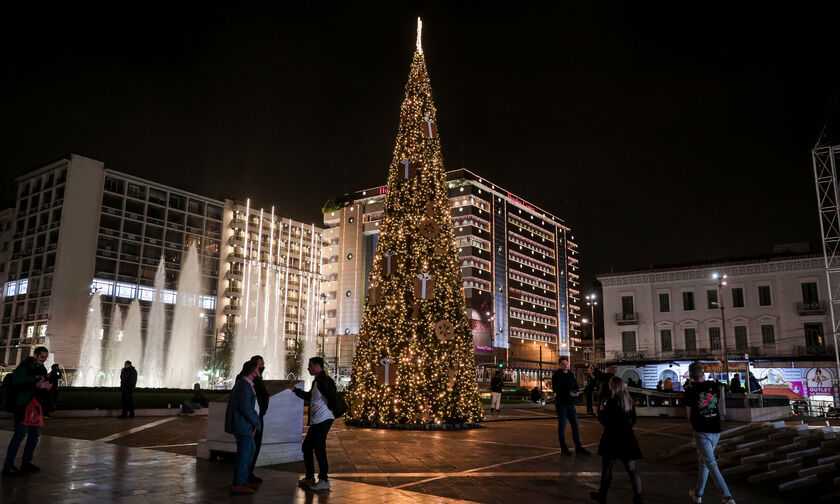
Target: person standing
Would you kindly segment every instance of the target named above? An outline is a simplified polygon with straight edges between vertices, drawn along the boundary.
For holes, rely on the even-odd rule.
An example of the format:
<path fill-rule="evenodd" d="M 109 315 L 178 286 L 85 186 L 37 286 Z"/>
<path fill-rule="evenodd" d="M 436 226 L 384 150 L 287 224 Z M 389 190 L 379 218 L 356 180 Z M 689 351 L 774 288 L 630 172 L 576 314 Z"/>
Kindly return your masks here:
<path fill-rule="evenodd" d="M 229 397 L 225 417 L 225 432 L 229 433 L 234 435 L 237 447 L 233 483 L 231 493 L 236 495 L 253 494 L 255 489 L 247 485 L 251 463 L 253 459 L 255 450 L 254 435 L 261 428 L 256 395 L 254 384 L 254 380 L 258 373 L 256 361 L 248 360 L 243 366 L 238 379 Z"/>
<path fill-rule="evenodd" d="M 61 378 L 61 372 L 58 364 L 52 364 L 51 369 L 48 375 L 47 379 L 51 386 L 49 393 L 48 403 L 45 407 L 44 414 L 46 415 L 56 409 L 58 391 L 60 378 Z"/>
<path fill-rule="evenodd" d="M 596 416 L 593 407 L 593 396 L 595 389 L 597 385 L 597 381 L 591 374 L 588 378 L 586 386 L 584 388 L 584 393 L 586 401 L 586 411 L 587 415 L 592 416 Z"/>
<path fill-rule="evenodd" d="M 663 383 L 662 390 L 665 391 L 669 392 L 673 391 L 673 383 L 670 377 L 666 377 L 666 378 Z"/>
<path fill-rule="evenodd" d="M 749 390 L 750 393 L 756 393 L 760 394 L 764 392 L 760 383 L 760 382 L 768 379 L 768 377 L 766 376 L 760 379 L 755 377 L 752 371 L 750 371 L 748 380 Z"/>
<path fill-rule="evenodd" d="M 704 368 L 702 364 L 696 362 L 689 365 L 689 375 L 690 383 L 683 394 L 686 405 L 690 408 L 690 423 L 694 432 L 694 440 L 698 455 L 698 461 L 699 469 L 696 487 L 689 492 L 695 503 L 701 503 L 709 473 L 723 494 L 723 504 L 735 504 L 716 462 L 714 451 L 720 437 L 721 429 L 720 405 L 726 400 L 719 384 L 705 380 Z"/>
<path fill-rule="evenodd" d="M 565 442 L 565 431 L 567 419 L 571 425 L 572 433 L 576 454 L 581 455 L 587 455 L 591 454 L 581 444 L 579 436 L 579 428 L 576 410 L 573 401 L 580 394 L 578 384 L 574 373 L 569 370 L 569 357 L 561 356 L 559 362 L 559 369 L 552 374 L 552 387 L 555 394 L 555 406 L 558 417 L 558 435 L 562 455 L 572 455 Z"/>
<path fill-rule="evenodd" d="M 499 413 L 500 409 L 501 394 L 503 387 L 503 382 L 501 378 L 501 373 L 496 369 L 490 383 L 491 395 L 491 406 L 490 411 L 493 412 L 494 410 Z"/>
<path fill-rule="evenodd" d="M 130 361 L 125 361 L 124 367 L 121 371 L 120 376 L 120 384 L 122 408 L 122 414 L 117 417 L 123 419 L 128 418 L 134 418 L 135 415 L 133 399 L 133 395 L 137 380 L 137 372 Z"/>
<path fill-rule="evenodd" d="M 607 492 L 611 483 L 613 466 L 617 460 L 621 460 L 630 478 L 632 489 L 634 494 L 633 504 L 642 504 L 641 491 L 641 479 L 635 462 L 643 458 L 642 454 L 633 430 L 636 420 L 634 404 L 625 384 L 619 378 L 613 377 L 608 381 L 612 396 L 600 405 L 598 416 L 599 421 L 604 427 L 598 450 L 598 454 L 602 456 L 602 470 L 600 487 L 599 491 L 590 493 L 591 498 L 600 503 L 606 503 Z"/>
<path fill-rule="evenodd" d="M 24 425 L 27 407 L 34 398 L 40 405 L 43 413 L 43 404 L 47 401 L 51 387 L 44 364 L 48 357 L 48 349 L 44 347 L 36 347 L 34 355 L 25 359 L 13 372 L 13 388 L 15 399 L 13 415 L 14 433 L 9 443 L 2 471 L 2 476 L 18 476 L 26 472 L 37 472 L 41 469 L 32 463 L 34 452 L 40 436 L 41 426 Z M 21 443 L 27 437 L 20 468 L 14 467 L 14 462 Z"/>
<path fill-rule="evenodd" d="M 730 384 L 730 391 L 734 394 L 743 394 L 745 390 L 741 383 L 739 373 L 735 373 L 732 377 Z"/>
<path fill-rule="evenodd" d="M 333 379 L 328 376 L 324 368 L 324 360 L 320 357 L 311 357 L 308 363 L 308 372 L 315 377 L 311 388 L 308 392 L 295 388 L 295 383 L 290 383 L 287 388 L 291 390 L 300 398 L 304 400 L 309 400 L 309 428 L 302 444 L 302 450 L 304 455 L 305 477 L 299 481 L 299 486 L 315 491 L 330 491 L 330 485 L 328 477 L 329 468 L 326 450 L 326 441 L 328 432 L 335 419 L 333 412 L 337 403 L 337 391 Z M 318 463 L 319 471 L 317 484 L 314 475 L 313 451 Z"/>
<path fill-rule="evenodd" d="M 591 375 L 594 377 L 597 382 L 596 389 L 598 392 L 598 400 L 599 404 L 603 404 L 611 395 L 609 387 L 609 382 L 611 378 L 615 376 L 616 369 L 615 366 L 610 366 L 603 372 L 596 368 L 594 364 L 590 364 L 589 370 Z"/>
<path fill-rule="evenodd" d="M 259 355 L 255 355 L 250 360 L 256 363 L 258 372 L 253 381 L 259 412 L 260 427 L 254 435 L 255 450 L 248 479 L 251 484 L 259 484 L 263 482 L 262 478 L 256 476 L 254 472 L 259 455 L 261 446 L 264 428 L 264 419 L 269 403 L 269 395 L 263 380 L 262 375 L 265 369 L 265 363 L 263 357 Z"/>

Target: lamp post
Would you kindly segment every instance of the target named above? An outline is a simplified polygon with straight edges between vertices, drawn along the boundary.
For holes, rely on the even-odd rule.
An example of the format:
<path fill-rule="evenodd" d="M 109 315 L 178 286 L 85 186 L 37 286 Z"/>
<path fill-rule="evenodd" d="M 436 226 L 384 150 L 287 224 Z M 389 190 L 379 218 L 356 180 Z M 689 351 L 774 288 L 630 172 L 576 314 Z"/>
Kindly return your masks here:
<path fill-rule="evenodd" d="M 584 296 L 587 301 L 587 305 L 590 307 L 591 317 L 591 328 L 592 336 L 591 334 L 592 346 L 592 364 L 595 364 L 597 360 L 596 356 L 595 339 L 595 320 L 594 313 L 595 305 L 597 305 L 597 297 L 595 293 Z"/>
<path fill-rule="evenodd" d="M 721 313 L 722 342 L 723 350 L 723 368 L 725 376 L 725 382 L 729 382 L 729 370 L 727 352 L 727 344 L 724 309 L 722 291 L 723 287 L 727 285 L 727 275 L 719 275 L 718 273 L 714 273 L 712 277 L 717 280 L 718 286 L 718 298 L 717 302 Z M 747 388 L 749 391 L 749 384 Z"/>

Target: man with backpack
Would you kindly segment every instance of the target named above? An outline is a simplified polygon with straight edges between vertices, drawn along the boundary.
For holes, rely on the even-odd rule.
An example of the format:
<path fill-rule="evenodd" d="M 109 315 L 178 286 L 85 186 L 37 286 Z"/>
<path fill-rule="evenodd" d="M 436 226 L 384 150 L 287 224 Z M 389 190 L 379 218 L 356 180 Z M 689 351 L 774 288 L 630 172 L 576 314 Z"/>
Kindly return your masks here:
<path fill-rule="evenodd" d="M 326 448 L 326 440 L 328 432 L 335 419 L 343 415 L 347 408 L 346 404 L 337 394 L 336 386 L 332 378 L 328 376 L 324 368 L 324 360 L 320 357 L 311 357 L 308 363 L 308 372 L 315 377 L 311 388 L 308 392 L 295 388 L 294 382 L 288 385 L 289 389 L 302 399 L 310 401 L 309 408 L 309 428 L 302 444 L 302 449 L 304 454 L 305 478 L 299 481 L 299 487 L 316 491 L 330 491 L 330 485 L 328 477 L 329 469 Z M 316 484 L 314 473 L 313 451 L 319 467 L 319 478 Z"/>
<path fill-rule="evenodd" d="M 51 385 L 47 379 L 48 374 L 44 365 L 49 353 L 46 347 L 37 347 L 33 355 L 24 360 L 13 372 L 10 397 L 5 398 L 10 401 L 9 408 L 13 414 L 14 434 L 9 444 L 2 472 L 2 476 L 18 476 L 26 472 L 37 472 L 41 469 L 32 463 L 34 452 L 37 445 L 43 423 L 43 404 L 47 402 Z M 19 448 L 24 438 L 27 438 L 20 468 L 13 466 Z M 33 415 L 26 415 L 30 409 Z"/>

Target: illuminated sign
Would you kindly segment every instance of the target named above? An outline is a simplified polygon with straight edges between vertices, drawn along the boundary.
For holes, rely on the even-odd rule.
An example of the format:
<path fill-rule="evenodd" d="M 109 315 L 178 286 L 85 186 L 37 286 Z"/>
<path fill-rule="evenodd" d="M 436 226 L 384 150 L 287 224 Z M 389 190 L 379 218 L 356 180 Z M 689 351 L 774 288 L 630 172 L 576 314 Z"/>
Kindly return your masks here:
<path fill-rule="evenodd" d="M 493 349 L 492 347 L 476 345 L 475 348 L 478 350 L 492 351 Z"/>
<path fill-rule="evenodd" d="M 379 195 L 383 195 L 388 193 L 388 188 L 385 186 L 383 186 L 378 188 L 378 193 Z"/>
<path fill-rule="evenodd" d="M 527 203 L 508 192 L 507 195 L 508 199 L 525 207 L 530 210 L 535 210 L 534 207 L 528 204 Z"/>

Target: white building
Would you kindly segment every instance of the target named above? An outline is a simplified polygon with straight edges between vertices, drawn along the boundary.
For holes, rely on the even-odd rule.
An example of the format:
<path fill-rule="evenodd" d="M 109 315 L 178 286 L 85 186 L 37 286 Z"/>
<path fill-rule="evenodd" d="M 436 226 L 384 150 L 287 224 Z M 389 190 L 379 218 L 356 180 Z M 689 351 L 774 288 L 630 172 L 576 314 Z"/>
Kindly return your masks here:
<path fill-rule="evenodd" d="M 832 396 L 822 378 L 836 374 L 834 342 L 825 333 L 832 326 L 827 309 L 827 289 L 823 258 L 818 255 L 801 255 L 598 275 L 603 287 L 604 324 L 607 361 L 617 365 L 619 377 L 643 381 L 643 386 L 651 388 L 667 377 L 682 383 L 688 364 L 695 360 L 708 362 L 710 371 L 719 371 L 714 362 L 721 360 L 725 350 L 730 362 L 730 371 L 744 374 L 750 369 L 758 378 L 768 376 L 768 383 L 787 384 L 789 388 L 810 396 Z M 726 285 L 720 286 L 715 274 L 726 277 Z M 718 303 L 719 291 L 722 295 L 723 311 Z"/>

